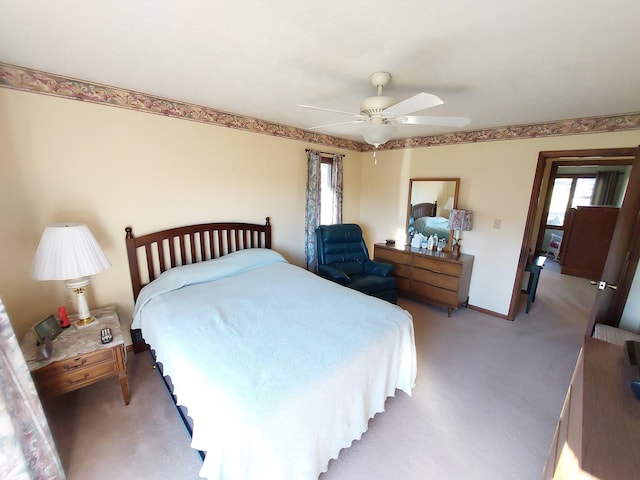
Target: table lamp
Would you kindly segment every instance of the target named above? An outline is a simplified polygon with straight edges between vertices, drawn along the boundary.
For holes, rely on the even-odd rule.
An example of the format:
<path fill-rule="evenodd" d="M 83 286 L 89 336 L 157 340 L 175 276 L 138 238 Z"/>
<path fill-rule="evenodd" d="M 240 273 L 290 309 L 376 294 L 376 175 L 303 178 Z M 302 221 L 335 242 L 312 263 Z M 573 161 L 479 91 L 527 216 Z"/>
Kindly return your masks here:
<path fill-rule="evenodd" d="M 38 280 L 63 280 L 66 287 L 72 289 L 76 295 L 78 307 L 78 317 L 77 326 L 85 326 L 96 320 L 91 316 L 85 295 L 85 288 L 90 282 L 89 277 L 106 269 L 111 265 L 86 224 L 72 223 L 51 225 L 45 228 L 31 268 L 31 278 Z"/>
<path fill-rule="evenodd" d="M 452 243 L 452 248 L 454 257 L 458 256 L 460 252 L 460 231 L 470 231 L 472 228 L 472 210 L 452 209 L 449 218 L 449 229 L 456 231 Z"/>

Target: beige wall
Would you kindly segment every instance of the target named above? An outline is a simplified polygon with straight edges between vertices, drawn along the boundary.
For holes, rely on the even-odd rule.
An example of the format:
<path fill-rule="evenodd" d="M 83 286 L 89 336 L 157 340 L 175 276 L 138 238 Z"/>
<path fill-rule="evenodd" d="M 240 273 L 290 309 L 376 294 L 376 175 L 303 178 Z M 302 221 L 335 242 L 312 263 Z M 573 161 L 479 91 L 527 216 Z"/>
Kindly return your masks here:
<path fill-rule="evenodd" d="M 371 154 L 365 154 L 362 163 L 362 189 L 360 212 L 360 221 L 366 227 L 369 242 L 374 243 L 385 239 L 402 237 L 406 219 L 409 179 L 417 177 L 461 177 L 458 207 L 473 210 L 473 231 L 461 232 L 462 252 L 475 255 L 470 292 L 470 304 L 504 315 L 508 313 L 539 151 L 620 147 L 634 147 L 640 144 L 640 131 L 622 132 L 490 142 L 378 152 L 376 165 Z M 493 229 L 495 219 L 501 220 L 501 229 Z"/>
<path fill-rule="evenodd" d="M 43 230 L 47 224 L 67 221 L 86 222 L 112 263 L 112 268 L 92 277 L 88 293 L 90 306 L 118 304 L 127 325 L 133 306 L 124 241 L 124 227 L 130 225 L 140 235 L 165 227 L 212 221 L 242 221 L 262 223 L 267 215 L 272 218 L 274 246 L 292 263 L 304 266 L 304 219 L 306 184 L 306 148 L 314 146 L 306 143 L 104 106 L 4 89 L 0 89 L 0 198 L 3 206 L 0 215 L 0 292 L 18 335 L 63 304 L 75 311 L 68 294 L 57 282 L 37 282 L 29 278 L 30 265 Z M 359 214 L 361 152 L 341 151 L 346 154 L 344 161 L 344 221 L 358 221 Z"/>
<path fill-rule="evenodd" d="M 138 235 L 169 226 L 211 221 L 235 221 L 262 222 L 267 215 L 272 217 L 274 246 L 294 264 L 304 265 L 304 209 L 306 182 L 306 147 L 333 150 L 295 141 L 126 110 L 0 88 L 0 229 L 0 291 L 18 335 L 62 304 L 75 309 L 64 288 L 55 282 L 35 282 L 27 274 L 43 229 L 47 224 L 64 221 L 87 222 L 114 266 L 92 278 L 89 294 L 90 306 L 118 304 L 127 326 L 133 305 L 124 244 L 124 227 L 131 224 Z M 624 147 L 640 145 L 640 131 L 495 142 L 378 152 L 376 165 L 371 154 L 345 151 L 344 222 L 360 222 L 370 244 L 404 234 L 409 177 L 460 177 L 459 207 L 474 210 L 474 231 L 463 232 L 462 251 L 476 256 L 470 294 L 472 304 L 505 315 L 508 310 L 537 158 L 539 151 L 585 148 Z M 492 229 L 494 218 L 502 221 L 501 230 Z"/>

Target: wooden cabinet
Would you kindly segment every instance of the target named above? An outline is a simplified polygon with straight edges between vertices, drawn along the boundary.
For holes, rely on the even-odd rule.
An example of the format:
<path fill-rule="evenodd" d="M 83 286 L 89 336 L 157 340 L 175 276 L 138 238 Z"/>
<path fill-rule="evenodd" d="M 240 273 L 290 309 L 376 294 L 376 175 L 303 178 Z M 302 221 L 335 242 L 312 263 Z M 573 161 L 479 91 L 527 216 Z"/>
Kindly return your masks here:
<path fill-rule="evenodd" d="M 118 345 L 108 349 L 79 355 L 71 359 L 55 362 L 34 372 L 32 376 L 39 392 L 44 397 L 59 395 L 93 384 L 104 379 L 122 374 L 126 376 L 124 362 L 124 345 Z M 124 401 L 128 404 L 128 389 L 123 391 Z"/>
<path fill-rule="evenodd" d="M 469 286 L 474 256 L 462 254 L 455 259 L 451 253 L 425 250 L 407 247 L 397 247 L 384 244 L 374 244 L 374 259 L 393 264 L 394 268 L 393 274 L 396 278 L 398 291 L 406 295 L 446 307 L 450 317 L 452 309 L 468 304 Z"/>
<path fill-rule="evenodd" d="M 594 206 L 581 206 L 570 210 L 565 233 L 561 248 L 561 273 L 599 281 L 608 254 L 619 211 L 618 207 Z"/>
<path fill-rule="evenodd" d="M 34 381 L 40 395 L 44 397 L 55 396 L 85 387 L 108 378 L 117 377 L 121 388 L 125 404 L 129 404 L 130 398 L 128 378 L 126 370 L 126 357 L 124 341 L 121 333 L 118 313 L 114 306 L 90 312 L 99 320 L 93 325 L 78 330 L 73 326 L 62 332 L 52 343 L 52 358 L 39 362 L 35 360 L 35 339 L 28 336 L 23 343 L 22 348 Z M 102 344 L 100 340 L 100 330 L 109 326 L 113 337 L 112 343 Z"/>
<path fill-rule="evenodd" d="M 635 378 L 623 347 L 586 336 L 584 343 L 554 437 L 543 473 L 542 479 L 636 479 L 640 470 L 640 457 L 637 452 L 640 448 L 640 403 L 634 396 L 630 387 L 630 379 Z"/>

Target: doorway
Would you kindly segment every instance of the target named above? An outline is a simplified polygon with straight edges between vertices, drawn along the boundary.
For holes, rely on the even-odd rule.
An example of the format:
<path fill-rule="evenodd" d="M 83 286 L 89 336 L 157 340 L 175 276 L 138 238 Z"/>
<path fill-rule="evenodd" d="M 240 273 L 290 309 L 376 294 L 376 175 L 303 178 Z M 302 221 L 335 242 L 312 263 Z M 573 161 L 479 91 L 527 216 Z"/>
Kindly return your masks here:
<path fill-rule="evenodd" d="M 552 167 L 565 162 L 570 165 L 583 163 L 588 164 L 619 162 L 627 162 L 637 164 L 637 148 L 617 148 L 615 149 L 607 149 L 540 152 L 537 165 L 520 255 L 518 268 L 508 315 L 508 320 L 514 320 L 518 312 L 520 289 L 529 257 L 540 250 L 540 227 L 545 210 L 548 206 L 545 201 Z M 625 277 L 620 280 L 626 282 L 618 293 L 619 301 L 624 305 L 633 277 L 629 278 L 628 271 Z M 634 190 L 632 197 L 636 199 L 640 186 L 629 181 L 628 190 Z M 637 202 L 633 201 L 632 209 L 637 217 L 638 211 Z M 632 167 L 632 174 L 637 176 L 640 172 L 635 172 Z M 631 217 L 627 214 L 625 218 Z"/>
<path fill-rule="evenodd" d="M 579 276 L 593 280 L 599 280 L 606 259 L 618 211 L 622 203 L 629 179 L 633 159 L 613 158 L 608 160 L 576 158 L 571 160 L 548 158 L 540 196 L 543 207 L 537 227 L 536 243 L 531 248 L 536 255 L 553 253 L 553 259 L 561 264 L 561 273 Z M 579 229 L 577 220 L 583 219 Z"/>

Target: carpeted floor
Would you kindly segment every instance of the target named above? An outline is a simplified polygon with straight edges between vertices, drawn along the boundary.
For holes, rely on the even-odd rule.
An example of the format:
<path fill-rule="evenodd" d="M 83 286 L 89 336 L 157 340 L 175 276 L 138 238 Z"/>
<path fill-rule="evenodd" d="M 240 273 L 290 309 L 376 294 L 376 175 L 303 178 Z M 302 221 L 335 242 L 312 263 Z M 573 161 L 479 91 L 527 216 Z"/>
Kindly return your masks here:
<path fill-rule="evenodd" d="M 549 259 L 542 273 L 536 299 L 529 314 L 523 314 L 526 297 L 522 295 L 521 312 L 513 323 L 466 309 L 456 310 L 449 319 L 444 309 L 401 298 L 400 305 L 410 311 L 414 318 L 418 356 L 417 385 L 411 397 L 400 392 L 388 400 L 385 411 L 372 419 L 368 431 L 330 463 L 329 469 L 320 480 L 447 479 L 539 479 L 577 356 L 596 289 L 590 286 L 588 280 L 560 275 L 558 264 Z M 189 438 L 157 373 L 147 353 L 129 356 L 128 365 L 132 396 L 130 405 L 125 407 L 117 381 L 111 380 L 47 401 L 45 407 L 68 480 L 132 479 L 197 479 L 201 462 L 197 453 L 189 447 Z"/>

